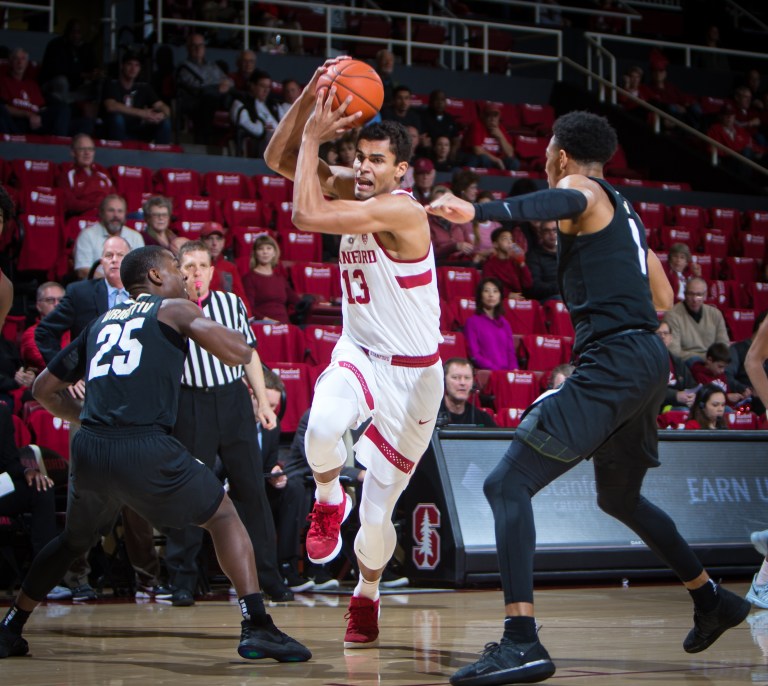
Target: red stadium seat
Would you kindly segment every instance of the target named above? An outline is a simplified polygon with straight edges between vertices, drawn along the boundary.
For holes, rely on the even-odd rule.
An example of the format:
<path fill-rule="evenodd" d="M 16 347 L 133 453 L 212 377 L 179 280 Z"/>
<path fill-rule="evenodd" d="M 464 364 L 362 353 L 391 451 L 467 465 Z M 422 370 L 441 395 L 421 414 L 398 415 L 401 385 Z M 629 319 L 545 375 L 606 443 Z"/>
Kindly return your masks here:
<path fill-rule="evenodd" d="M 338 264 L 295 262 L 290 267 L 290 275 L 295 290 L 301 294 L 310 294 L 316 296 L 323 302 L 330 302 L 341 297 L 341 289 Z"/>
<path fill-rule="evenodd" d="M 762 211 L 747 211 L 744 213 L 746 226 L 748 230 L 754 233 L 759 233 L 768 234 L 768 212 Z"/>
<path fill-rule="evenodd" d="M 204 176 L 204 190 L 207 195 L 219 201 L 246 198 L 252 198 L 254 194 L 253 186 L 251 181 L 246 174 L 231 172 L 207 172 Z"/>
<path fill-rule="evenodd" d="M 438 345 L 441 360 L 444 363 L 449 359 L 454 357 L 467 358 L 467 352 L 465 339 L 463 333 L 459 331 L 452 331 L 450 332 L 442 332 L 443 342 Z"/>
<path fill-rule="evenodd" d="M 538 385 L 534 372 L 517 370 L 513 371 L 499 370 L 493 370 L 490 375 L 488 382 L 484 390 L 485 394 L 494 395 L 494 408 L 511 407 L 526 408 L 534 401 L 538 394 Z"/>
<path fill-rule="evenodd" d="M 204 196 L 193 196 L 181 195 L 176 197 L 173 203 L 173 214 L 176 221 L 198 222 L 217 221 L 220 219 L 217 201 L 213 198 Z"/>
<path fill-rule="evenodd" d="M 519 334 L 546 333 L 546 328 L 542 308 L 539 302 L 535 300 L 517 300 L 513 298 L 508 298 L 504 304 L 504 316 L 509 322 L 514 334 Z"/>
<path fill-rule="evenodd" d="M 23 188 L 20 193 L 19 204 L 19 208 L 23 213 L 37 215 L 51 215 L 63 220 L 63 203 L 61 190 L 57 188 L 45 189 L 35 189 Z"/>
<path fill-rule="evenodd" d="M 765 257 L 766 249 L 766 238 L 765 234 L 759 233 L 748 233 L 741 234 L 741 238 L 742 248 L 741 252 L 743 257 L 749 258 L 753 258 L 762 264 Z"/>
<path fill-rule="evenodd" d="M 58 216 L 48 215 L 22 214 L 20 218 L 20 224 L 23 229 L 23 238 L 17 266 L 20 271 L 48 271 L 54 269 L 62 242 L 61 220 Z"/>
<path fill-rule="evenodd" d="M 453 320 L 459 328 L 463 328 L 468 318 L 476 313 L 476 304 L 474 298 L 458 298 L 448 303 L 452 314 Z"/>
<path fill-rule="evenodd" d="M 523 103 L 518 106 L 522 126 L 533 131 L 537 136 L 550 136 L 555 118 L 554 108 L 547 104 L 531 104 Z"/>
<path fill-rule="evenodd" d="M 69 422 L 52 415 L 46 409 L 39 407 L 28 414 L 26 422 L 30 429 L 35 443 L 41 447 L 48 448 L 69 460 Z"/>
<path fill-rule="evenodd" d="M 699 234 L 696 229 L 683 226 L 663 226 L 659 233 L 660 244 L 664 249 L 669 250 L 674 243 L 683 243 L 688 246 L 691 252 L 696 252 L 699 242 Z"/>
<path fill-rule="evenodd" d="M 274 208 L 284 202 L 290 202 L 292 199 L 292 185 L 290 181 L 281 176 L 267 175 L 255 175 L 253 179 L 255 186 L 256 195 L 263 203 L 271 208 Z"/>
<path fill-rule="evenodd" d="M 558 300 L 549 301 L 544 304 L 545 317 L 548 322 L 549 333 L 553 335 L 574 337 L 574 331 L 571 319 L 568 310 L 563 302 Z"/>
<path fill-rule="evenodd" d="M 175 222 L 172 226 L 173 231 L 181 237 L 187 238 L 191 240 L 196 240 L 200 238 L 200 235 L 203 225 L 207 222 L 203 221 L 189 221 L 185 220 L 183 221 Z"/>
<path fill-rule="evenodd" d="M 454 117 L 461 126 L 466 127 L 478 119 L 477 109 L 474 100 L 468 99 L 446 97 L 446 111 Z"/>
<path fill-rule="evenodd" d="M 731 236 L 741 228 L 741 215 L 739 210 L 731 208 L 718 208 L 711 209 L 711 218 L 712 228 L 724 231 L 727 235 Z"/>
<path fill-rule="evenodd" d="M 544 137 L 524 136 L 518 136 L 514 138 L 514 147 L 516 156 L 521 162 L 524 169 L 543 169 L 546 157 L 546 149 L 550 140 Z"/>
<path fill-rule="evenodd" d="M 734 430 L 754 430 L 758 429 L 758 418 L 754 413 L 750 412 L 742 414 L 737 412 L 727 412 L 724 416 L 729 429 Z"/>
<path fill-rule="evenodd" d="M 471 268 L 442 266 L 437 268 L 437 280 L 440 293 L 445 299 L 451 301 L 457 298 L 474 298 L 479 280 L 480 273 L 477 269 Z"/>
<path fill-rule="evenodd" d="M 9 177 L 9 184 L 24 189 L 30 189 L 40 187 L 50 188 L 54 186 L 54 183 L 57 172 L 57 167 L 56 163 L 48 160 L 20 159 L 16 159 L 9 162 L 11 170 Z"/>
<path fill-rule="evenodd" d="M 522 348 L 527 356 L 527 370 L 535 370 L 548 371 L 560 364 L 568 361 L 570 354 L 570 344 L 565 336 L 529 334 L 522 337 Z"/>
<path fill-rule="evenodd" d="M 634 204 L 634 208 L 646 227 L 658 230 L 664 225 L 664 206 L 658 203 L 640 201 Z"/>
<path fill-rule="evenodd" d="M 122 195 L 129 193 L 139 193 L 137 194 L 151 193 L 153 189 L 152 182 L 152 172 L 150 168 L 141 166 L 129 165 L 114 165 L 109 167 L 109 172 L 115 186 L 116 191 Z"/>
<path fill-rule="evenodd" d="M 727 257 L 724 261 L 724 271 L 728 278 L 733 279 L 741 283 L 749 283 L 754 281 L 757 274 L 757 262 L 754 258 L 748 257 Z"/>
<path fill-rule="evenodd" d="M 157 171 L 154 176 L 154 190 L 159 194 L 176 198 L 182 196 L 197 196 L 201 195 L 201 184 L 199 172 L 189 169 L 182 169 L 164 168 Z"/>
<path fill-rule="evenodd" d="M 752 309 L 727 309 L 722 312 L 731 334 L 730 341 L 740 341 L 748 339 L 752 336 L 755 320 L 755 311 Z"/>
<path fill-rule="evenodd" d="M 526 408 L 501 407 L 496 413 L 496 417 L 498 425 L 505 428 L 515 428 L 519 425 Z"/>
<path fill-rule="evenodd" d="M 225 199 L 221 204 L 224 221 L 228 225 L 230 229 L 239 226 L 260 226 L 264 224 L 262 201 L 250 199 L 239 198 L 237 199 Z"/>
<path fill-rule="evenodd" d="M 712 279 L 714 272 L 714 265 L 713 256 L 709 254 L 694 254 L 692 257 L 692 262 L 698 264 L 701 269 L 701 277 L 708 281 Z"/>
<path fill-rule="evenodd" d="M 720 230 L 708 230 L 703 233 L 702 244 L 704 253 L 717 260 L 721 260 L 728 256 L 728 250 L 729 240 L 726 234 Z"/>
<path fill-rule="evenodd" d="M 305 360 L 306 345 L 301 329 L 292 324 L 272 323 L 263 323 L 255 322 L 251 326 L 257 340 L 257 350 L 263 362 L 270 366 L 274 363 L 281 362 L 297 363 Z"/>
<path fill-rule="evenodd" d="M 21 335 L 25 328 L 26 317 L 23 315 L 7 315 L 1 331 L 3 337 L 15 345 L 19 344 Z"/>
<path fill-rule="evenodd" d="M 290 231 L 279 235 L 282 258 L 289 261 L 322 262 L 322 239 L 320 234 L 297 231 Z"/>
<path fill-rule="evenodd" d="M 738 286 L 733 280 L 713 280 L 708 283 L 708 293 L 707 302 L 722 310 L 737 307 L 738 303 Z"/>
<path fill-rule="evenodd" d="M 29 428 L 21 418 L 21 417 L 16 414 L 11 414 L 14 431 L 14 438 L 16 447 L 21 448 L 28 445 L 32 442 L 32 437 Z"/>
<path fill-rule="evenodd" d="M 286 433 L 295 431 L 304 412 L 310 407 L 313 391 L 313 386 L 310 381 L 310 369 L 308 365 L 303 363 L 276 363 L 269 366 L 281 379 L 286 389 L 286 410 L 281 421 L 281 430 Z"/>
<path fill-rule="evenodd" d="M 280 234 L 298 230 L 292 222 L 292 202 L 284 201 L 274 206 L 268 205 L 264 207 L 265 223 L 267 223 L 267 213 L 273 218 L 275 230 Z"/>
<path fill-rule="evenodd" d="M 678 226 L 693 229 L 698 233 L 704 229 L 709 222 L 708 212 L 705 208 L 691 205 L 679 205 L 672 208 L 671 222 Z"/>
<path fill-rule="evenodd" d="M 768 283 L 758 282 L 753 282 L 750 286 L 750 291 L 753 310 L 758 314 L 768 310 Z"/>
<path fill-rule="evenodd" d="M 304 330 L 304 334 L 307 350 L 307 361 L 314 365 L 328 365 L 331 360 L 331 354 L 342 333 L 342 327 L 338 325 L 308 325 Z"/>
<path fill-rule="evenodd" d="M 516 135 L 524 132 L 522 128 L 519 105 L 511 103 L 497 103 L 500 107 L 500 123 L 502 128 L 510 135 Z"/>

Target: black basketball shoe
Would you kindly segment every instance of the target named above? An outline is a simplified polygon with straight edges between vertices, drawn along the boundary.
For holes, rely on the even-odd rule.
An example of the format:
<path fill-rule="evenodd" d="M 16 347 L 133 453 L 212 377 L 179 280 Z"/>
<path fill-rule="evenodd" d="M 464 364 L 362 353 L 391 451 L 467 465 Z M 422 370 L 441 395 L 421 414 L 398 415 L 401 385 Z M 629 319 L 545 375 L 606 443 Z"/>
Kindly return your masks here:
<path fill-rule="evenodd" d="M 0 626 L 0 659 L 16 656 L 23 656 L 27 654 L 29 649 L 27 641 L 20 635 L 13 633 L 3 626 Z"/>
<path fill-rule="evenodd" d="M 300 643 L 279 630 L 274 624 L 268 614 L 256 621 L 244 619 L 241 623 L 242 628 L 238 652 L 241 657 L 249 659 L 256 659 L 271 658 L 281 662 L 301 662 L 309 660 L 312 656 L 310 651 Z"/>
<path fill-rule="evenodd" d="M 479 661 L 459 669 L 450 679 L 451 686 L 490 686 L 514 683 L 532 683 L 542 681 L 552 676 L 556 669 L 548 653 L 538 639 L 532 642 L 520 643 L 503 638 L 499 643 L 487 643 Z"/>
<path fill-rule="evenodd" d="M 717 585 L 718 604 L 714 609 L 708 612 L 704 612 L 694 607 L 694 626 L 688 634 L 683 643 L 684 650 L 689 653 L 696 653 L 704 650 L 717 640 L 725 631 L 740 624 L 749 614 L 751 607 L 750 602 L 734 593 Z"/>

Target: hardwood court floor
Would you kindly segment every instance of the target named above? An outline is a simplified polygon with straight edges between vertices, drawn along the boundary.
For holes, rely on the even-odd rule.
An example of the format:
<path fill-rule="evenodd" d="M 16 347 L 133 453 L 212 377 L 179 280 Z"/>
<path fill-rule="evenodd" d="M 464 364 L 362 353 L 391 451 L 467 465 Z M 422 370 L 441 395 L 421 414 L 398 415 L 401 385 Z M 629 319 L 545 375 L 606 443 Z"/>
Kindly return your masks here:
<path fill-rule="evenodd" d="M 446 684 L 452 671 L 474 659 L 485 643 L 500 637 L 501 594 L 497 591 L 464 591 L 383 596 L 381 617 L 382 647 L 372 650 L 344 652 L 342 643 L 347 596 L 303 596 L 304 601 L 273 606 L 270 610 L 279 627 L 307 644 L 315 654 L 311 663 L 281 665 L 273 661 L 250 662 L 240 659 L 235 650 L 239 629 L 237 604 L 225 600 L 203 601 L 190 608 L 177 608 L 153 603 L 105 602 L 89 604 L 50 603 L 39 608 L 25 632 L 31 647 L 31 657 L 0 661 L 0 684 L 32 686 L 62 684 L 123 686 L 133 684 L 200 686 L 226 685 L 293 686 L 420 686 Z M 675 584 L 631 587 L 549 588 L 536 593 L 539 621 L 544 625 L 540 635 L 559 669 L 550 682 L 580 686 L 623 686 L 629 684 L 651 686 L 768 684 L 768 611 L 753 610 L 749 621 L 726 633 L 712 648 L 697 655 L 687 655 L 680 645 L 692 622 L 691 605 L 684 590 Z M 746 593 L 747 584 L 737 582 L 728 586 L 737 593 Z"/>

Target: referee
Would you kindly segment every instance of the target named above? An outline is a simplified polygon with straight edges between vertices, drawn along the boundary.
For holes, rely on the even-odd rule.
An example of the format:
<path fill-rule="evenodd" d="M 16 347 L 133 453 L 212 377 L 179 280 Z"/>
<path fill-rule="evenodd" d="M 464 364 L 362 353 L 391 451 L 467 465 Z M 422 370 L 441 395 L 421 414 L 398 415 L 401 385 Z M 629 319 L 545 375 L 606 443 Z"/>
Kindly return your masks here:
<path fill-rule="evenodd" d="M 277 566 L 275 528 L 265 490 L 263 467 L 257 445 L 255 419 L 248 389 L 243 380 L 244 374 L 257 394 L 264 394 L 264 380 L 259 355 L 254 353 L 250 365 L 234 367 L 225 365 L 190 339 L 183 375 L 174 435 L 191 453 L 212 470 L 217 454 L 228 473 L 230 488 L 229 493 L 252 541 L 262 590 L 275 601 L 293 600 L 293 594 L 280 577 Z M 242 332 L 248 344 L 255 348 L 256 344 L 242 300 L 234 294 L 221 291 L 208 291 L 214 270 L 211 264 L 211 255 L 203 241 L 191 241 L 183 245 L 179 252 L 180 267 L 186 277 L 189 297 L 198 303 L 205 316 L 229 328 Z M 198 582 L 197 556 L 202 542 L 202 529 L 193 526 L 167 531 L 166 562 L 173 591 L 172 604 L 176 606 L 192 606 Z M 267 426 L 275 425 L 275 417 L 264 395 L 260 408 L 262 423 Z"/>

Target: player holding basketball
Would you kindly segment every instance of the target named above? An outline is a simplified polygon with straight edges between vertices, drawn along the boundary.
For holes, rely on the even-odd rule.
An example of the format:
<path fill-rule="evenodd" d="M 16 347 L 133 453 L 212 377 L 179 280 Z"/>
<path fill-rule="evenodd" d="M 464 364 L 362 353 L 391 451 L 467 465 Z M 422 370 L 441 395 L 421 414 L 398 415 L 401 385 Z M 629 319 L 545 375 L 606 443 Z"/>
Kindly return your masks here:
<path fill-rule="evenodd" d="M 339 482 L 339 474 L 347 456 L 342 437 L 346 430 L 374 417 L 372 422 L 356 446 L 357 459 L 367 467 L 360 505 L 360 527 L 354 546 L 361 574 L 350 603 L 344 648 L 368 648 L 378 644 L 379 584 L 381 573 L 395 550 L 396 534 L 391 520 L 394 507 L 430 440 L 442 395 L 442 373 L 439 358 L 439 307 L 434 260 L 426 213 L 410 194 L 399 189 L 410 153 L 409 135 L 402 125 L 389 121 L 363 128 L 360 134 L 353 168 L 329 167 L 318 158 L 319 144 L 337 137 L 340 128 L 353 126 L 359 118 L 345 115 L 346 103 L 333 112 L 330 99 L 315 95 L 316 82 L 334 59 L 321 66 L 277 129 L 264 156 L 268 166 L 294 182 L 293 221 L 301 230 L 342 235 L 339 260 L 342 275 L 344 332 L 334 350 L 330 365 L 317 382 L 306 435 L 306 453 L 316 481 L 316 499 L 306 545 L 309 558 L 318 564 L 335 558 L 341 547 L 340 527 L 351 505 Z"/>
<path fill-rule="evenodd" d="M 705 650 L 726 630 L 740 623 L 749 613 L 749 603 L 712 581 L 669 517 L 640 494 L 646 469 L 658 466 L 656 416 L 667 385 L 669 367 L 666 349 L 654 332 L 658 324 L 655 307 L 668 310 L 672 303 L 672 290 L 654 253 L 648 250 L 642 223 L 627 201 L 603 179 L 603 165 L 613 156 L 617 143 L 616 132 L 604 118 L 585 112 L 572 112 L 557 119 L 545 157 L 549 190 L 475 206 L 447 193 L 427 209 L 452 221 L 559 219 L 559 283 L 575 329 L 574 356 L 579 360 L 575 371 L 556 392 L 534 405 L 520 424 L 505 457 L 485 481 L 484 490 L 493 511 L 506 614 L 501 642 L 488 644 L 480 660 L 457 671 L 450 680 L 454 686 L 473 686 L 542 681 L 555 673 L 555 666 L 537 637 L 533 601 L 533 561 L 535 534 L 531 498 L 542 488 L 586 458 L 593 458 L 598 506 L 633 530 L 681 579 L 694 601 L 694 626 L 682 644 L 689 654 Z"/>

